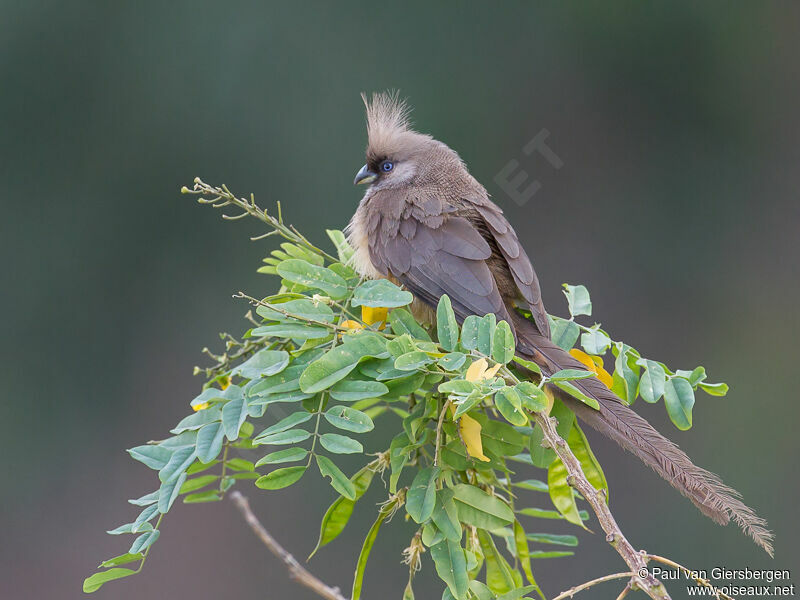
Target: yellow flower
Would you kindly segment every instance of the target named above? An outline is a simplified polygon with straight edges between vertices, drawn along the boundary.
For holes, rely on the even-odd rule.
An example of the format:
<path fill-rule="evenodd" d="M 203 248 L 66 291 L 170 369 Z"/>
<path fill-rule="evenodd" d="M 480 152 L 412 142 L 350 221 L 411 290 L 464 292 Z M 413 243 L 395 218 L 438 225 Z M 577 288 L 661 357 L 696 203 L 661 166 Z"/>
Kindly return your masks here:
<path fill-rule="evenodd" d="M 388 308 L 382 307 L 374 307 L 362 306 L 361 315 L 362 313 L 362 321 L 368 325 L 372 325 L 381 322 L 379 329 L 382 330 L 384 329 L 388 314 Z"/>
<path fill-rule="evenodd" d="M 229 375 L 223 377 L 219 380 L 219 384 L 221 389 L 224 390 L 231 384 L 231 378 Z"/>
<path fill-rule="evenodd" d="M 481 436 L 482 427 L 478 421 L 466 414 L 460 416 L 459 425 L 459 431 L 462 439 L 466 447 L 467 452 L 470 457 L 486 462 L 491 460 L 483 454 Z"/>
<path fill-rule="evenodd" d="M 599 380 L 610 389 L 613 384 L 613 377 L 604 369 L 602 357 L 590 355 L 576 348 L 570 350 L 571 355 L 587 367 L 590 371 L 594 372 Z"/>
<path fill-rule="evenodd" d="M 494 377 L 502 366 L 500 362 L 488 369 L 488 361 L 484 358 L 480 358 L 472 363 L 468 368 L 465 377 L 466 380 L 473 383 Z"/>
<path fill-rule="evenodd" d="M 204 402 L 196 405 L 193 405 L 192 408 L 195 412 L 206 409 L 208 408 L 210 404 L 208 402 Z"/>

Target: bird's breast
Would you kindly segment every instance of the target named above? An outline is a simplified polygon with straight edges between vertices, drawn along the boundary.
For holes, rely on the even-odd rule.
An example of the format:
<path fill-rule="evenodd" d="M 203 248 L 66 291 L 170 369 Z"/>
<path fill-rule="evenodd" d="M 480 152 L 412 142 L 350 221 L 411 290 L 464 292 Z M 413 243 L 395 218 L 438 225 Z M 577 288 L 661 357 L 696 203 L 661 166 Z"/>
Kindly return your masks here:
<path fill-rule="evenodd" d="M 364 210 L 359 208 L 353 216 L 346 229 L 347 239 L 354 252 L 350 265 L 363 277 L 373 279 L 386 278 L 385 274 L 381 274 L 374 266 L 370 257 L 368 235 L 366 226 Z"/>

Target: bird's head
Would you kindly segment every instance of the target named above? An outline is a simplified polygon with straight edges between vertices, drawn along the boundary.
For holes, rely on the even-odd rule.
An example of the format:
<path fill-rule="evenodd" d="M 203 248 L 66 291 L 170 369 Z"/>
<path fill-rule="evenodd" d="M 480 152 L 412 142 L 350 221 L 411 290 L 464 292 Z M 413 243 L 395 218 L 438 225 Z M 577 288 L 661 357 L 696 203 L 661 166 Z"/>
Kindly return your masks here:
<path fill-rule="evenodd" d="M 354 184 L 369 184 L 373 190 L 405 187 L 420 181 L 429 181 L 436 176 L 436 172 L 441 169 L 442 161 L 449 162 L 453 160 L 461 164 L 457 154 L 440 142 L 428 135 L 419 133 L 411 129 L 409 117 L 410 109 L 406 102 L 400 99 L 396 92 L 374 93 L 370 99 L 361 94 L 366 107 L 368 142 L 366 152 L 366 164 L 357 172 Z"/>

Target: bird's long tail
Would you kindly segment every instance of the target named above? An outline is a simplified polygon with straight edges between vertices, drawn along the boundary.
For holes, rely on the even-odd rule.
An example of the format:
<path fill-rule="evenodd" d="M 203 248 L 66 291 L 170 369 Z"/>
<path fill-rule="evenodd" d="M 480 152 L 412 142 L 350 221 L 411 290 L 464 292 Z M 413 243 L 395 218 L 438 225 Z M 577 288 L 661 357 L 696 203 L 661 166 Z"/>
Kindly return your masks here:
<path fill-rule="evenodd" d="M 702 513 L 724 526 L 733 518 L 742 529 L 746 533 L 771 556 L 773 535 L 767 528 L 767 523 L 740 500 L 741 496 L 737 491 L 725 485 L 717 475 L 695 465 L 686 454 L 652 427 L 648 422 L 626 405 L 598 379 L 593 377 L 572 382 L 585 393 L 598 401 L 600 409 L 596 410 L 559 390 L 555 390 L 559 396 L 580 419 L 636 456 L 696 505 Z M 533 329 L 530 323 L 519 316 L 519 321 L 515 322 L 517 334 L 517 354 L 538 364 L 547 375 L 561 369 L 585 369 L 584 365 L 562 349 Z"/>

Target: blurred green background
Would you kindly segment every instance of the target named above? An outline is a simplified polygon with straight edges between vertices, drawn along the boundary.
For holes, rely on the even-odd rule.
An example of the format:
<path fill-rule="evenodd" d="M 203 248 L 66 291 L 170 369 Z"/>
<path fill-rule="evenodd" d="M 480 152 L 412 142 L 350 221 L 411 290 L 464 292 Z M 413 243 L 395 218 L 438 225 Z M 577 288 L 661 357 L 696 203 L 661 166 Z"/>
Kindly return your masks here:
<path fill-rule="evenodd" d="M 251 242 L 257 222 L 222 223 L 219 214 L 177 193 L 197 175 L 268 205 L 280 199 L 287 219 L 322 244 L 326 227 L 344 227 L 363 192 L 351 183 L 363 160 L 365 133 L 359 92 L 398 88 L 412 100 L 416 125 L 457 149 L 518 229 L 538 272 L 550 312 L 566 313 L 560 283 L 585 283 L 593 294 L 595 315 L 611 333 L 677 369 L 704 363 L 712 378 L 732 384 L 728 398 L 698 397 L 694 429 L 683 434 L 670 425 L 662 405 L 637 407 L 700 464 L 722 475 L 770 524 L 778 536 L 772 562 L 734 527 L 718 528 L 638 462 L 596 436 L 590 437 L 610 480 L 612 509 L 634 545 L 698 568 L 797 567 L 798 435 L 797 364 L 800 228 L 799 184 L 800 14 L 797 3 L 707 3 L 521 4 L 394 3 L 0 2 L 0 240 L 4 277 L 0 286 L 2 483 L 0 597 L 17 599 L 79 598 L 81 581 L 102 559 L 124 552 L 129 542 L 102 532 L 133 518 L 136 509 L 124 502 L 154 488 L 153 473 L 129 459 L 124 449 L 163 435 L 188 409 L 202 382 L 191 374 L 205 344 L 219 351 L 218 331 L 240 332 L 246 306 L 230 297 L 238 290 L 265 296 L 277 282 L 254 272 L 273 242 Z M 311 598 L 253 538 L 229 502 L 173 509 L 142 575 L 104 587 L 98 599 L 196 597 Z M 333 491 L 316 477 L 287 490 L 266 494 L 242 484 L 266 526 L 299 558 L 308 554 Z M 534 564 L 548 594 L 625 567 L 601 536 L 582 533 L 577 557 Z M 365 582 L 365 598 L 400 598 L 407 573 L 399 559 L 411 530 L 397 519 L 379 536 Z M 314 558 L 312 571 L 348 591 L 359 546 L 382 498 L 374 489 L 342 537 Z M 542 187 L 528 204 L 517 206 L 493 180 L 512 158 Z M 565 166 L 557 171 L 539 155 L 524 156 L 520 148 L 542 129 Z M 438 598 L 442 588 L 427 561 L 416 587 L 418 598 Z M 586 592 L 585 598 L 614 598 L 621 585 Z M 541 530 L 566 533 L 568 525 L 544 523 Z M 385 442 L 377 435 L 367 449 L 379 451 Z M 674 597 L 683 597 L 683 582 L 672 584 Z"/>

